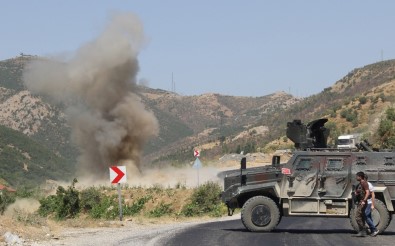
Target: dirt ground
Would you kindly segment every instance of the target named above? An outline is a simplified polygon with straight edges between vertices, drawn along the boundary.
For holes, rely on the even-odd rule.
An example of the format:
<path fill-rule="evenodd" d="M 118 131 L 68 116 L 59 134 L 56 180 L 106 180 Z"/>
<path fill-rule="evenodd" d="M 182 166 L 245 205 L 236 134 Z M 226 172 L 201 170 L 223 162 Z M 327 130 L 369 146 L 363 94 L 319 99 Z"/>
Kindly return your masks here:
<path fill-rule="evenodd" d="M 0 245 L 6 245 L 10 235 L 17 239 L 23 245 L 96 245 L 91 243 L 93 241 L 103 245 L 102 242 L 107 242 L 112 245 L 110 240 L 102 238 L 100 242 L 100 235 L 106 235 L 111 238 L 113 234 L 119 234 L 118 238 L 128 238 L 133 235 L 142 240 L 140 245 L 145 245 L 149 240 L 153 240 L 151 231 L 156 235 L 171 230 L 194 224 L 219 219 L 206 217 L 190 218 L 173 216 L 171 217 L 149 218 L 143 215 L 132 217 L 125 217 L 123 221 L 115 220 L 111 221 L 101 220 L 95 220 L 83 215 L 79 218 L 62 221 L 56 221 L 52 219 L 43 218 L 36 214 L 39 204 L 37 200 L 29 199 L 18 202 L 19 206 L 14 206 L 8 209 L 5 214 L 0 216 Z M 122 191 L 122 195 L 127 203 L 146 195 L 148 191 L 154 196 L 146 205 L 146 210 L 140 214 L 145 214 L 148 210 L 153 208 L 161 201 L 175 204 L 175 210 L 180 211 L 183 205 L 189 201 L 185 198 L 190 196 L 193 187 L 196 186 L 195 175 L 195 170 L 192 169 L 192 175 L 181 170 L 176 170 L 148 173 L 146 179 L 152 179 L 157 182 L 139 184 Z M 239 168 L 239 157 L 234 158 L 230 157 L 229 159 L 218 163 L 214 166 L 210 166 L 207 170 L 201 169 L 201 183 L 208 180 L 214 180 L 221 183 L 215 175 L 220 171 Z M 263 155 L 250 156 L 254 160 L 247 163 L 247 167 L 253 167 L 270 164 L 271 156 Z M 282 163 L 288 159 L 288 153 L 280 153 Z M 181 185 L 182 188 L 174 189 L 175 185 Z M 182 177 L 182 180 L 176 180 L 176 177 Z M 113 188 L 106 192 L 115 192 Z M 147 236 L 141 237 L 137 236 L 143 234 Z M 99 237 L 99 241 L 93 237 Z M 154 189 L 146 189 L 150 187 Z M 235 216 L 230 217 L 235 219 Z M 206 176 L 207 180 L 203 177 Z"/>
<path fill-rule="evenodd" d="M 18 236 L 20 244 L 14 242 L 14 245 L 33 245 L 38 246 L 61 245 L 119 245 L 122 240 L 124 245 L 161 245 L 153 242 L 157 242 L 159 237 L 166 235 L 171 232 L 201 223 L 221 220 L 236 219 L 239 217 L 235 215 L 231 217 L 225 216 L 221 218 L 204 217 L 194 218 L 185 218 L 177 219 L 166 217 L 155 219 L 140 217 L 126 218 L 122 221 L 116 220 L 112 221 L 94 220 L 83 218 L 68 220 L 60 222 L 56 222 L 51 220 L 43 219 L 34 225 L 23 223 L 7 216 L 1 216 L 0 229 L 0 245 L 11 245 L 10 241 L 7 243 L 4 236 L 6 232 L 10 232 L 14 235 Z"/>

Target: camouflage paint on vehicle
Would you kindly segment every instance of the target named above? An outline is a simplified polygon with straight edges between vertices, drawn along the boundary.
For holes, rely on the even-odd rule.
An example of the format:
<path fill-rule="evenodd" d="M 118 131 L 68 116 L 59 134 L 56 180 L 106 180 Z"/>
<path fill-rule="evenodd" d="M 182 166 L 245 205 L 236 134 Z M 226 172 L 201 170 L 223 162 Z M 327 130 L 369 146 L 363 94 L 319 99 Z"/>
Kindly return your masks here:
<path fill-rule="evenodd" d="M 368 176 L 370 181 L 376 188 L 376 198 L 379 208 L 373 212 L 373 219 L 382 233 L 389 224 L 394 211 L 395 193 L 395 152 L 373 151 L 367 142 L 363 142 L 358 145 L 359 150 L 328 148 L 326 144 L 329 131 L 324 126 L 328 119 L 320 119 L 305 125 L 297 120 L 287 123 L 287 135 L 295 144 L 296 151 L 288 162 L 280 164 L 279 157 L 274 156 L 272 165 L 245 169 L 242 164 L 242 169 L 224 172 L 224 190 L 222 194 L 222 200 L 228 207 L 231 216 L 235 208 L 242 208 L 242 220 L 248 230 L 255 231 L 270 231 L 278 224 L 271 223 L 261 224 L 254 222 L 260 219 L 264 221 L 277 220 L 275 216 L 277 208 L 281 216 L 311 216 L 334 217 L 351 217 L 351 223 L 355 229 L 355 214 L 353 196 L 353 186 L 356 182 L 355 174 L 360 171 L 365 172 Z M 274 208 L 266 200 L 271 199 L 278 207 Z M 255 197 L 261 197 L 248 203 L 246 202 Z"/>

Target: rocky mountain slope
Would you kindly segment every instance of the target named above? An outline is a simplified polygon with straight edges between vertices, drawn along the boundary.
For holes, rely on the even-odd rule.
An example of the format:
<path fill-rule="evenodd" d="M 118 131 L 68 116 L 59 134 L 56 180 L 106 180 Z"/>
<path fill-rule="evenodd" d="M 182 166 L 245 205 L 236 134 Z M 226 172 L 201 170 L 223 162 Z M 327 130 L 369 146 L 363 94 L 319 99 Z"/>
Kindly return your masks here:
<path fill-rule="evenodd" d="M 332 138 L 336 138 L 336 135 L 353 132 L 365 133 L 371 136 L 377 129 L 377 125 L 386 109 L 393 107 L 395 100 L 394 88 L 395 84 L 395 60 L 389 60 L 368 65 L 361 68 L 355 69 L 338 81 L 331 87 L 326 88 L 320 93 L 309 97 L 287 109 L 286 114 L 290 117 L 292 116 L 304 120 L 313 119 L 319 117 L 327 117 L 329 120 L 329 125 L 332 129 Z"/>
<path fill-rule="evenodd" d="M 264 135 L 266 130 L 261 129 L 263 128 L 251 129 L 260 124 L 261 120 L 266 117 L 270 117 L 274 112 L 282 111 L 301 100 L 283 92 L 280 92 L 265 96 L 259 97 L 239 97 L 227 96 L 216 94 L 205 94 L 197 96 L 181 96 L 177 94 L 148 88 L 143 88 L 141 94 L 146 105 L 154 112 L 160 123 L 161 128 L 158 139 L 150 142 L 146 156 L 151 161 L 170 153 L 170 159 L 185 159 L 184 152 L 190 157 L 193 148 L 198 147 L 202 144 L 207 143 L 217 143 L 217 150 L 219 147 L 218 142 L 228 141 L 237 143 L 242 142 L 250 136 L 249 131 L 256 135 Z M 214 157 L 220 155 L 216 149 L 211 153 L 207 153 L 206 157 Z"/>
<path fill-rule="evenodd" d="M 172 92 L 144 87 L 140 87 L 138 93 L 146 107 L 153 111 L 158 120 L 160 128 L 159 136 L 151 140 L 146 146 L 144 161 L 152 165 L 159 165 L 163 163 L 181 164 L 193 160 L 192 151 L 196 147 L 204 151 L 202 158 L 206 160 L 215 159 L 226 153 L 243 151 L 248 152 L 264 150 L 267 144 L 284 136 L 286 123 L 296 118 L 306 122 L 318 117 L 326 117 L 330 119 L 329 126 L 332 130 L 332 138 L 339 134 L 353 131 L 372 132 L 383 112 L 395 102 L 395 60 L 389 60 L 355 69 L 338 81 L 331 87 L 325 88 L 322 92 L 303 99 L 296 98 L 291 95 L 281 92 L 259 97 L 239 97 L 214 94 L 205 94 L 197 96 L 182 96 Z M 23 69 L 27 62 L 37 57 L 24 56 L 0 62 L 0 125 L 20 132 L 28 141 L 33 140 L 55 155 L 64 159 L 73 171 L 78 151 L 70 140 L 70 131 L 62 106 L 53 104 L 47 99 L 30 93 L 25 87 L 22 81 Z M 5 137 L 1 137 L 0 142 L 5 146 L 9 145 Z M 51 163 L 53 169 L 62 168 L 58 163 Z M 10 163 L 0 163 L 0 167 L 6 165 L 14 165 L 10 159 Z M 44 173 L 41 180 L 45 180 Z"/>

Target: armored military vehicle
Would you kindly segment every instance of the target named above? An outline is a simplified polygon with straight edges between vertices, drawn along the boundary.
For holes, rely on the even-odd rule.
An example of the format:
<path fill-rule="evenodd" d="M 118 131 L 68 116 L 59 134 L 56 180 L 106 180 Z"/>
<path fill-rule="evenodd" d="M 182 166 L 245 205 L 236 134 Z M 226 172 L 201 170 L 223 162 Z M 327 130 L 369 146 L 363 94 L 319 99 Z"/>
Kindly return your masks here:
<path fill-rule="evenodd" d="M 354 230 L 358 228 L 355 218 L 355 199 L 353 199 L 353 187 L 356 183 L 355 174 L 361 170 L 368 175 L 370 181 L 375 187 L 375 209 L 372 213 L 373 220 L 380 232 L 385 231 L 391 221 L 395 203 L 395 152 L 373 150 L 366 141 L 358 144 L 358 151 L 347 149 L 328 148 L 327 143 L 329 129 L 325 128 L 326 119 L 318 119 L 306 125 L 299 120 L 287 123 L 287 137 L 294 142 L 296 149 L 287 163 L 280 163 L 280 156 L 273 156 L 271 165 L 246 169 L 246 159 L 242 158 L 240 169 L 224 172 L 224 190 L 221 195 L 223 202 L 227 205 L 229 215 L 233 214 L 235 208 L 241 208 L 241 219 L 244 225 L 248 230 L 257 232 L 273 230 L 279 223 L 283 216 L 330 217 L 348 217 Z"/>

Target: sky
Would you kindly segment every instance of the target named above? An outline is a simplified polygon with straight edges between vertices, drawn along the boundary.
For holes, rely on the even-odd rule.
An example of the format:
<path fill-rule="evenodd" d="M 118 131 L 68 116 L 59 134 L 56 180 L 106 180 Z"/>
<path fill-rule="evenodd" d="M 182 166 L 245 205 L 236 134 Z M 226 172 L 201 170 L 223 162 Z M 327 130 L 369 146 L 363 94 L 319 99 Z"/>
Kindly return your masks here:
<path fill-rule="evenodd" d="M 148 81 L 149 87 L 172 91 L 172 74 L 176 93 L 183 95 L 198 95 L 206 93 L 216 93 L 235 96 L 263 96 L 280 91 L 284 91 L 298 97 L 304 97 L 318 93 L 330 86 L 354 69 L 383 60 L 395 59 L 395 1 L 389 0 L 374 1 L 348 0 L 315 0 L 293 1 L 275 0 L 271 1 L 259 0 L 240 1 L 232 0 L 201 0 L 197 1 L 175 0 L 128 0 L 97 1 L 91 0 L 69 0 L 65 1 L 49 0 L 26 1 L 16 0 L 10 1 L 0 0 L 0 60 L 16 57 L 21 53 L 49 57 L 71 54 L 81 46 L 94 39 L 103 30 L 111 15 L 120 12 L 131 12 L 137 15 L 143 23 L 147 42 L 139 55 L 140 71 L 137 79 Z"/>

